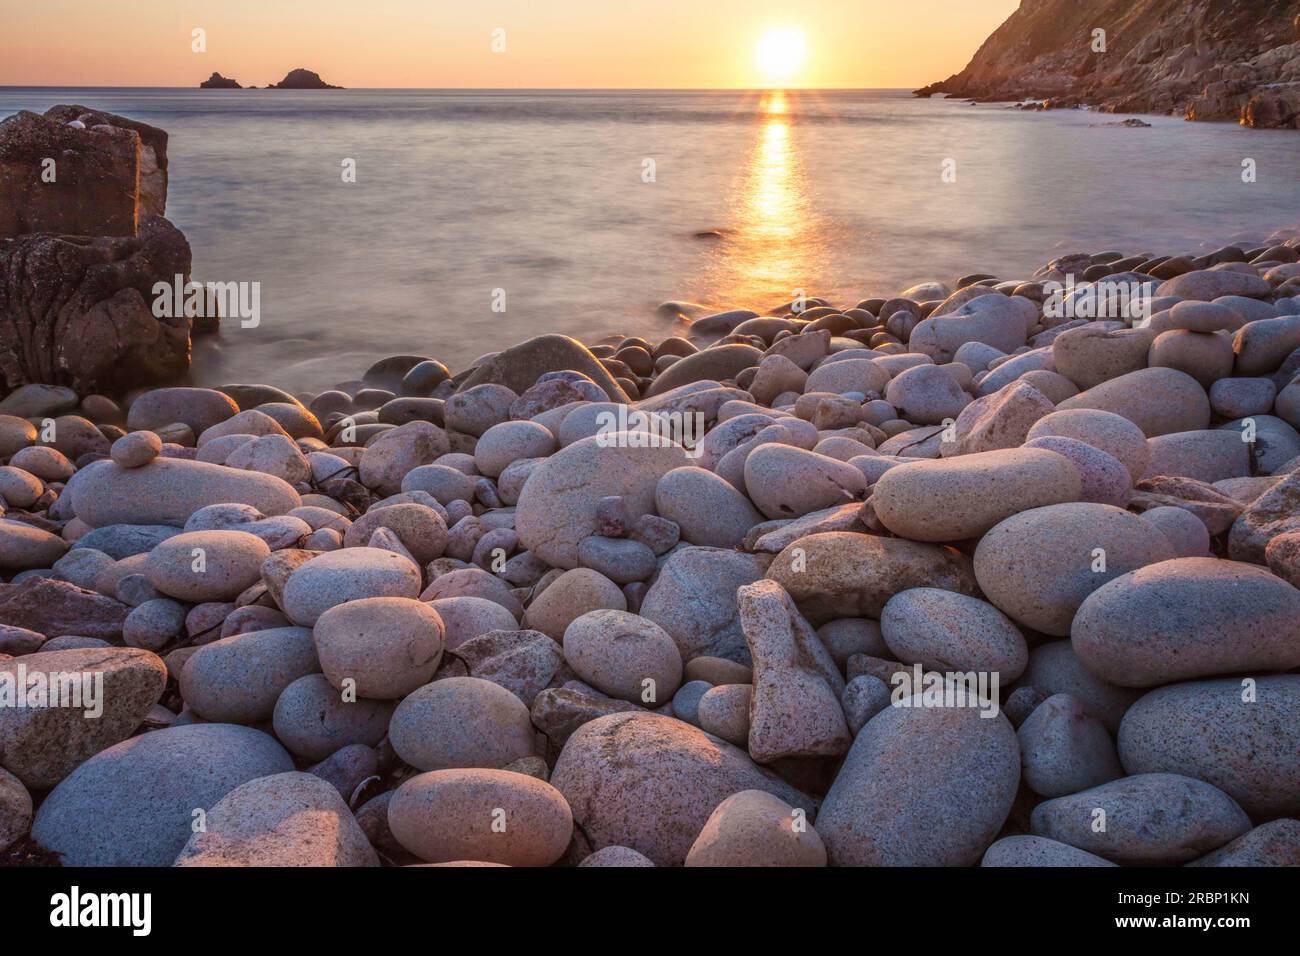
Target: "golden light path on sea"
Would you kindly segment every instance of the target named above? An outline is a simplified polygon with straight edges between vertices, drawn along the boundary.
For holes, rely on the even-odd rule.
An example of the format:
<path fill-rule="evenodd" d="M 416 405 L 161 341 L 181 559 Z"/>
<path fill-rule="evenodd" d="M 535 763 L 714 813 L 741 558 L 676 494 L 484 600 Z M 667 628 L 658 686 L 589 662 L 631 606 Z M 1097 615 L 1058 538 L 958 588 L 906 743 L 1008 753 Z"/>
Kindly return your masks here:
<path fill-rule="evenodd" d="M 738 191 L 735 243 L 727 255 L 730 265 L 722 289 L 724 301 L 761 310 L 795 298 L 804 277 L 813 273 L 812 264 L 818 250 L 805 169 L 805 158 L 799 147 L 799 129 L 791 114 L 786 93 L 771 90 L 760 99 L 756 139 L 750 151 Z"/>

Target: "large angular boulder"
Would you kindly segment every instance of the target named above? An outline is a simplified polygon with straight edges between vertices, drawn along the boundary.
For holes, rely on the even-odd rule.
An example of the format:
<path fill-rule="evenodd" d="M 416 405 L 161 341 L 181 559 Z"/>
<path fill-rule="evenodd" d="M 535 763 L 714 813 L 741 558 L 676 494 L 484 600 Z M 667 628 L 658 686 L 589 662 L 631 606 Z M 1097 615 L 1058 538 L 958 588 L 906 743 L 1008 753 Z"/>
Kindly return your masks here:
<path fill-rule="evenodd" d="M 138 235 L 84 239 L 44 233 L 25 235 L 0 246 L 0 314 L 8 317 L 0 327 L 0 391 L 34 382 L 68 385 L 82 395 L 98 391 L 116 392 L 179 376 L 187 369 L 190 357 L 190 319 L 183 315 L 158 318 L 152 310 L 155 283 L 173 283 L 176 275 L 189 278 L 192 252 L 183 234 L 165 219 L 152 215 L 141 222 Z"/>
<path fill-rule="evenodd" d="M 825 532 L 796 539 L 773 559 L 765 575 L 779 583 L 797 604 L 801 613 L 815 626 L 846 617 L 878 617 L 889 599 L 899 592 L 916 587 L 935 587 L 970 595 L 978 593 L 970 559 L 954 548 L 854 532 Z"/>
<path fill-rule="evenodd" d="M 143 218 L 164 215 L 167 189 L 167 132 L 112 114 L 73 105 L 52 107 L 44 116 L 23 110 L 0 123 L 0 238 L 38 232 L 86 236 L 135 236 Z"/>
<path fill-rule="evenodd" d="M 166 666 L 156 655 L 142 649 L 105 647 L 40 652 L 0 662 L 0 686 L 7 685 L 24 697 L 24 705 L 5 700 L 0 692 L 0 764 L 34 790 L 53 787 L 84 760 L 133 734 L 162 693 L 167 680 Z"/>

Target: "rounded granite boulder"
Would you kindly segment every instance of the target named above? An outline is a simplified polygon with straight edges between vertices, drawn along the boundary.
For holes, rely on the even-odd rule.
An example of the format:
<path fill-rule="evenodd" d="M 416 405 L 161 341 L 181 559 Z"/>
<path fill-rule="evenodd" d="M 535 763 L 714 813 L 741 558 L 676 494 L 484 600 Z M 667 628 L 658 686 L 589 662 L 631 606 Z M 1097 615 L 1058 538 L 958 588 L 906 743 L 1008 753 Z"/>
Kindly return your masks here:
<path fill-rule="evenodd" d="M 671 470 L 691 463 L 680 446 L 635 432 L 617 432 L 584 438 L 550 456 L 529 475 L 518 500 L 515 523 L 521 546 L 554 567 L 570 569 L 578 566 L 578 544 L 597 531 L 599 502 L 604 497 L 621 496 L 631 520 L 654 511 L 655 490 L 660 478 Z"/>
<path fill-rule="evenodd" d="M 1033 508 L 1079 500 L 1081 489 L 1080 476 L 1067 458 L 1050 450 L 1015 448 L 903 464 L 886 471 L 873 486 L 871 501 L 879 520 L 893 533 L 915 541 L 946 542 L 978 537 L 1007 517 Z"/>
<path fill-rule="evenodd" d="M 358 697 L 347 700 L 322 674 L 314 673 L 299 678 L 287 686 L 277 700 L 271 721 L 277 739 L 296 756 L 306 760 L 321 761 L 343 748 L 357 743 L 376 748 L 387 735 L 395 702 Z"/>
<path fill-rule="evenodd" d="M 1173 773 L 1149 773 L 1120 778 L 1097 787 L 1040 803 L 1032 812 L 1031 825 L 1034 835 L 1050 838 L 1124 865 L 1180 865 L 1218 848 L 1249 831 L 1252 823 L 1239 805 L 1221 789 L 1203 781 Z"/>
<path fill-rule="evenodd" d="M 330 608 L 355 600 L 373 597 L 395 597 L 416 598 L 420 593 L 422 572 L 411 560 L 394 552 L 370 547 L 355 547 L 324 553 L 310 559 L 293 570 L 284 584 L 281 604 L 287 616 L 298 625 L 311 626 Z"/>
<path fill-rule="evenodd" d="M 153 587 L 162 594 L 192 603 L 232 600 L 259 580 L 262 563 L 270 556 L 271 550 L 261 538 L 247 532 L 230 530 L 208 530 L 182 533 L 160 542 L 149 554 L 144 564 L 143 573 Z"/>
<path fill-rule="evenodd" d="M 980 862 L 980 867 L 1112 867 L 1117 865 L 1102 857 L 1051 839 L 1030 835 L 1015 835 L 1002 838 L 990 846 Z"/>
<path fill-rule="evenodd" d="M 594 610 L 581 615 L 569 624 L 563 634 L 564 659 L 580 678 L 610 696 L 653 707 L 671 699 L 680 685 L 682 677 L 682 660 L 676 644 L 663 628 L 646 618 L 620 610 Z"/>
<path fill-rule="evenodd" d="M 1016 795 L 1020 777 L 1020 759 L 1015 730 L 1001 713 L 987 719 L 976 706 L 927 706 L 919 693 L 881 711 L 861 729 L 823 802 L 815 823 L 833 866 L 968 866 L 978 862 L 1006 821 Z"/>
<path fill-rule="evenodd" d="M 0 517 L 0 571 L 21 571 L 51 567 L 68 552 L 69 546 L 60 536 L 26 523 Z"/>
<path fill-rule="evenodd" d="M 527 775 L 498 769 L 455 768 L 422 773 L 405 781 L 394 793 L 388 807 L 388 824 L 393 836 L 407 850 L 426 862 L 437 863 L 467 860 L 512 866 L 546 867 L 558 860 L 568 847 L 573 829 L 573 816 L 562 794 L 552 785 Z"/>
<path fill-rule="evenodd" d="M 1087 713 L 1082 702 L 1067 694 L 1056 694 L 1041 703 L 1025 718 L 1018 731 L 1024 781 L 1029 788 L 1039 795 L 1050 798 L 1067 795 L 1114 780 L 1123 774 L 1110 733 L 1097 718 Z"/>
<path fill-rule="evenodd" d="M 215 723 L 197 723 L 157 730 L 119 742 L 81 764 L 49 794 L 38 811 L 31 834 L 40 845 L 62 855 L 65 866 L 170 866 L 192 834 L 197 812 L 207 812 L 230 791 L 250 780 L 295 770 L 290 756 L 271 736 L 248 727 Z"/>
<path fill-rule="evenodd" d="M 826 865 L 826 849 L 803 811 L 793 807 L 773 794 L 760 790 L 747 790 L 731 795 L 714 809 L 687 855 L 685 865 L 689 867 L 822 867 Z"/>
<path fill-rule="evenodd" d="M 1290 674 L 1252 678 L 1228 678 L 1175 684 L 1150 691 L 1130 707 L 1118 729 L 1119 757 L 1129 774 L 1184 773 L 1218 786 L 1256 819 L 1300 815 L 1300 675 Z"/>
<path fill-rule="evenodd" d="M 1188 374 L 1173 368 L 1153 367 L 1139 369 L 1101 383 L 1061 403 L 1061 410 L 1094 409 L 1113 412 L 1136 424 L 1148 438 L 1172 433 L 1205 429 L 1210 424 L 1211 408 L 1205 388 Z"/>
<path fill-rule="evenodd" d="M 124 468 L 112 461 L 97 461 L 79 471 L 69 480 L 66 490 L 76 517 L 93 528 L 116 524 L 183 526 L 193 513 L 210 505 L 238 502 L 245 504 L 268 516 L 285 514 L 302 505 L 299 494 L 286 482 L 274 476 L 199 461 L 161 457 L 142 467 Z"/>
<path fill-rule="evenodd" d="M 393 749 L 402 760 L 420 770 L 438 770 L 456 768 L 502 768 L 517 760 L 534 755 L 535 732 L 528 709 L 517 695 L 496 683 L 475 677 L 450 677 L 424 685 L 406 696 L 397 707 L 390 722 L 389 737 Z"/>
<path fill-rule="evenodd" d="M 1068 438 L 1085 443 L 1119 460 L 1128 470 L 1131 481 L 1137 481 L 1145 474 L 1150 454 L 1146 436 L 1140 428 L 1127 418 L 1109 411 L 1087 408 L 1059 409 L 1036 421 L 1027 434 L 1027 443 L 1036 439 L 1053 437 Z"/>
<path fill-rule="evenodd" d="M 1136 515 L 1111 505 L 1080 502 L 1054 505 L 1022 512 L 999 523 L 982 538 L 974 554 L 974 575 L 989 601 L 1018 623 L 1051 636 L 1068 636 L 1076 610 L 1087 596 L 1111 580 L 1130 571 L 1174 557 L 1167 537 Z"/>
<path fill-rule="evenodd" d="M 694 545 L 723 548 L 736 548 L 741 544 L 750 528 L 764 520 L 747 497 L 715 473 L 700 467 L 689 466 L 672 470 L 663 476 L 656 485 L 655 500 L 658 514 L 678 524 L 682 540 Z"/>
<path fill-rule="evenodd" d="M 1300 666 L 1300 591 L 1262 567 L 1208 557 L 1172 559 L 1142 567 L 1117 577 L 1098 589 L 1082 602 L 1071 628 L 1071 642 L 1080 660 L 1099 677 L 1121 686 L 1144 687 L 1224 674 L 1286 671 Z"/>
<path fill-rule="evenodd" d="M 442 622 L 438 614 L 429 604 L 405 597 L 377 597 L 361 599 L 334 606 L 320 616 L 312 630 L 323 674 L 336 689 L 344 689 L 345 680 L 358 698 L 399 699 L 432 680 L 442 658 L 444 644 Z"/>
<path fill-rule="evenodd" d="M 615 845 L 637 850 L 659 866 L 681 865 L 714 808 L 735 792 L 757 789 L 774 794 L 789 805 L 812 813 L 812 800 L 756 763 L 742 750 L 681 721 L 648 713 L 615 713 L 585 723 L 567 740 L 551 775 L 551 782 L 570 804 L 576 822 L 596 850 Z"/>
<path fill-rule="evenodd" d="M 1017 627 L 993 605 L 974 597 L 936 588 L 907 589 L 891 597 L 881 612 L 880 627 L 883 640 L 896 659 L 906 664 L 921 663 L 926 669 L 997 672 L 1002 683 L 1009 684 L 1021 675 L 1028 661 L 1028 649 L 1024 638 Z"/>
<path fill-rule="evenodd" d="M 202 645 L 189 656 L 179 676 L 181 695 L 189 708 L 205 720 L 236 724 L 254 724 L 271 718 L 280 695 L 294 681 L 320 670 L 311 630 L 299 627 L 279 627 L 239 634 Z"/>
<path fill-rule="evenodd" d="M 329 782 L 306 772 L 287 772 L 260 777 L 237 786 L 218 801 L 206 814 L 205 828 L 192 834 L 174 861 L 176 866 L 306 867 L 379 866 L 379 858 L 339 792 Z"/>

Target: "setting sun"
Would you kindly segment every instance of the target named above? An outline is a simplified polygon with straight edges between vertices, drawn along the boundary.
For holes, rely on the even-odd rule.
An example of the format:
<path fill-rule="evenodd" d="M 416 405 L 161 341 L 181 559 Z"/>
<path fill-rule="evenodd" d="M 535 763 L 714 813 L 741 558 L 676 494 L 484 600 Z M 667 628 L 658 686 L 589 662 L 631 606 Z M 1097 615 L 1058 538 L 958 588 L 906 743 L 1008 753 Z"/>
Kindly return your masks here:
<path fill-rule="evenodd" d="M 806 43 L 803 31 L 795 28 L 777 28 L 767 31 L 759 40 L 755 49 L 755 59 L 758 67 L 764 77 L 770 80 L 789 80 L 797 74 L 803 63 L 806 52 Z"/>

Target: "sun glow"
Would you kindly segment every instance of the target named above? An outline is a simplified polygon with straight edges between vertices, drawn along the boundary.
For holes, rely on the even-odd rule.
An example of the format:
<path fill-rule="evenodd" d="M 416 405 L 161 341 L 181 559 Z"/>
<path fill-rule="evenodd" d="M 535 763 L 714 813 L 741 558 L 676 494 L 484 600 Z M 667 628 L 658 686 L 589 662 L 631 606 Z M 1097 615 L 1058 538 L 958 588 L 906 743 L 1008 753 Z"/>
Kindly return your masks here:
<path fill-rule="evenodd" d="M 806 40 L 802 30 L 787 27 L 771 29 L 761 36 L 755 48 L 755 60 L 759 70 L 765 78 L 771 81 L 787 81 L 794 77 L 803 65 L 806 53 Z"/>

